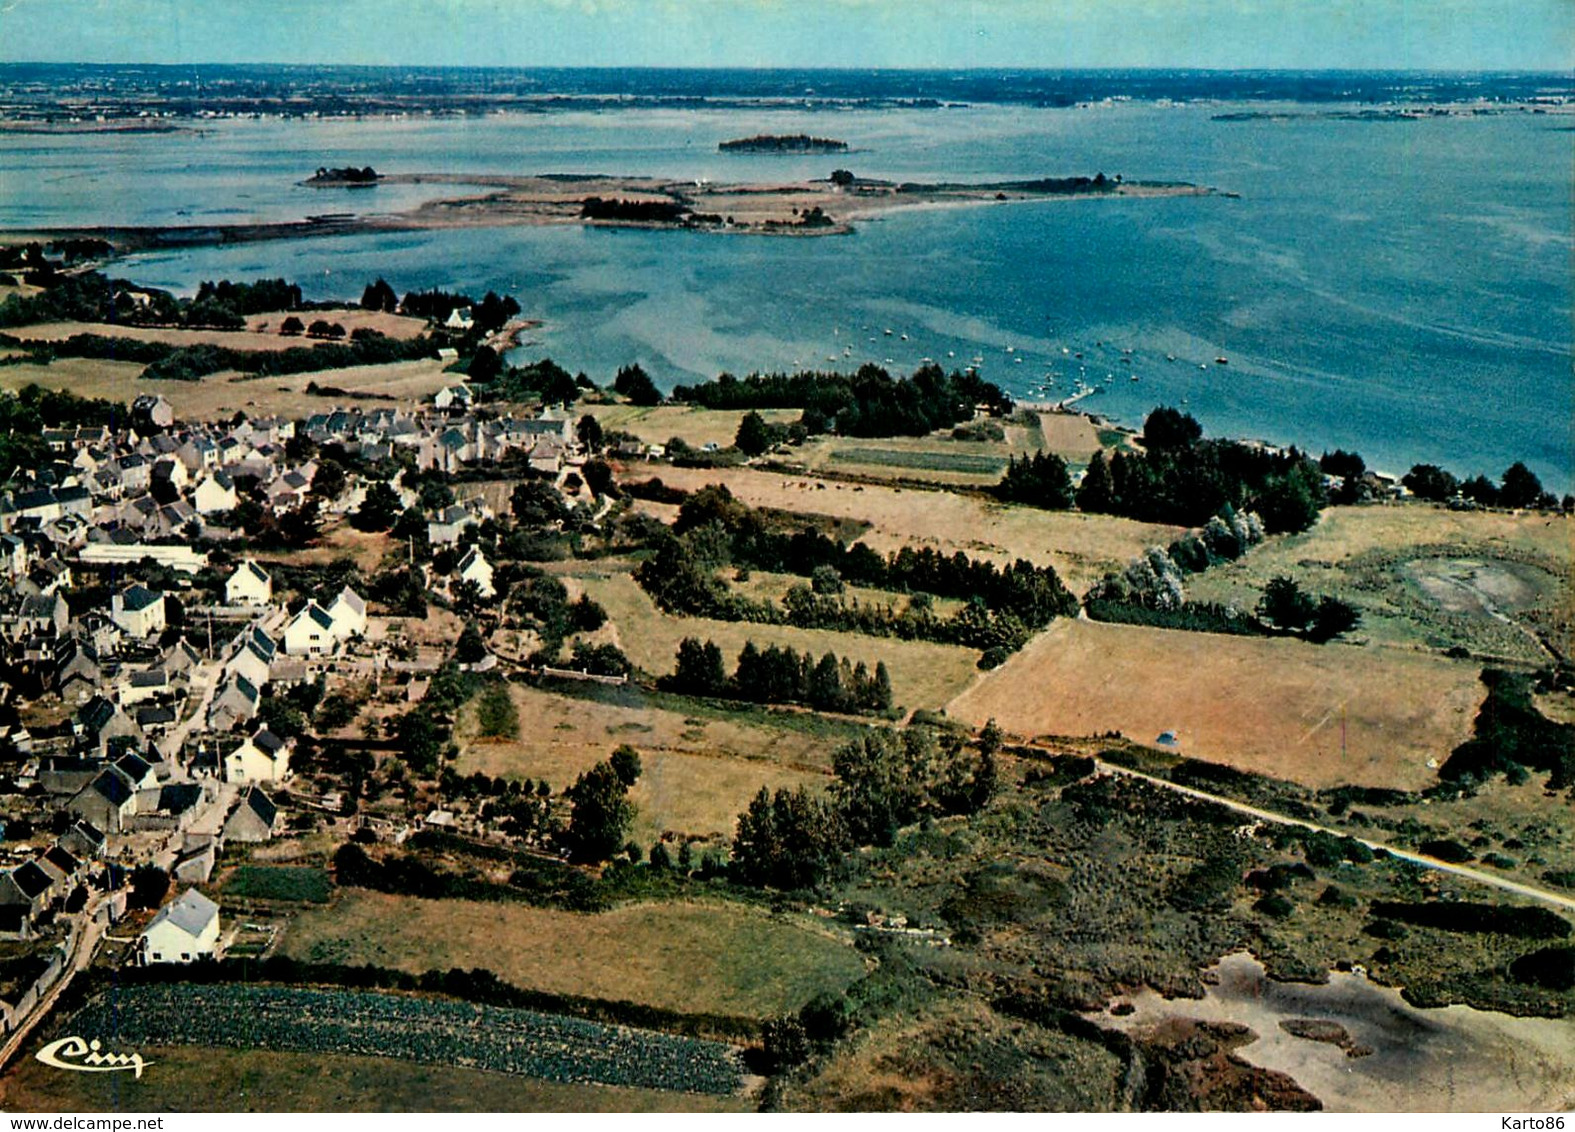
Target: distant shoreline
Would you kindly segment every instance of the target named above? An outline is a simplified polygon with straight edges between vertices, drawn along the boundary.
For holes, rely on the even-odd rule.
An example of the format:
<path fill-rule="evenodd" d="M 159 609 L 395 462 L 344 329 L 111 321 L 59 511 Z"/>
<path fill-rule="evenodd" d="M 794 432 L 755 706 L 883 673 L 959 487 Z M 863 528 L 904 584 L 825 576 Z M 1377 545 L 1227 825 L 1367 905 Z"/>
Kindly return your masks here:
<path fill-rule="evenodd" d="M 782 236 L 847 235 L 858 222 L 903 210 L 1044 200 L 1218 196 L 1233 198 L 1235 194 L 1189 183 L 1077 177 L 974 184 L 952 182 L 903 184 L 863 179 L 760 183 L 717 183 L 593 174 L 547 174 L 531 177 L 435 173 L 380 174 L 376 184 L 443 184 L 481 189 L 480 193 L 435 199 L 408 210 L 384 214 L 326 213 L 291 221 L 245 224 L 65 227 L 14 230 L 0 234 L 0 241 L 93 237 L 110 241 L 118 255 L 150 250 L 356 234 L 461 228 L 566 225 Z M 626 205 L 625 214 L 593 213 L 586 203 L 594 198 Z"/>

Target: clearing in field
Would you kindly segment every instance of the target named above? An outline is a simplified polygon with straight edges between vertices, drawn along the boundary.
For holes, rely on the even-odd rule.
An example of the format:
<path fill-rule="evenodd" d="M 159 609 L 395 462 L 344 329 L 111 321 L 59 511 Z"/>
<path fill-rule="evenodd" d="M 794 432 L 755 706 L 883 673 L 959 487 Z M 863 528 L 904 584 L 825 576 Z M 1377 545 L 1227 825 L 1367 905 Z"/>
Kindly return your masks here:
<path fill-rule="evenodd" d="M 1188 581 L 1189 598 L 1252 607 L 1269 578 L 1289 575 L 1310 592 L 1336 595 L 1359 608 L 1364 621 L 1355 635 L 1377 644 L 1412 650 L 1441 651 L 1459 645 L 1477 655 L 1539 665 L 1550 662 L 1539 632 L 1562 642 L 1566 654 L 1575 617 L 1575 593 L 1570 584 L 1575 523 L 1569 518 L 1544 515 L 1454 511 L 1423 504 L 1331 508 L 1304 534 L 1271 539 L 1237 562 L 1220 565 Z"/>
<path fill-rule="evenodd" d="M 1048 511 L 1001 504 L 983 496 L 869 484 L 854 485 L 745 468 L 717 470 L 661 468 L 652 472 L 670 486 L 692 491 L 713 483 L 725 484 L 737 498 L 752 506 L 833 516 L 873 524 L 861 540 L 884 554 L 908 545 L 933 547 L 951 553 L 958 551 L 1004 564 L 1022 556 L 1039 565 L 1052 565 L 1070 589 L 1080 594 L 1109 571 L 1122 567 L 1148 547 L 1169 545 L 1182 529 L 1110 516 Z"/>
<path fill-rule="evenodd" d="M 559 792 L 624 742 L 640 750 L 643 771 L 630 796 L 638 811 L 632 835 L 637 844 L 648 845 L 667 830 L 692 835 L 730 837 L 738 814 L 761 787 L 794 789 L 803 784 L 813 789 L 827 781 L 832 744 L 803 733 L 722 719 L 691 717 L 659 708 L 626 706 L 571 698 L 528 687 L 510 685 L 522 726 L 518 740 L 478 739 L 473 704 L 463 711 L 454 735 L 461 752 L 454 769 L 462 776 L 479 771 L 494 777 L 544 779 Z"/>
<path fill-rule="evenodd" d="M 811 651 L 818 657 L 829 650 L 856 663 L 863 661 L 872 672 L 879 661 L 887 662 L 896 703 L 907 709 L 940 707 L 954 697 L 976 677 L 977 651 L 955 646 L 792 627 L 671 616 L 660 611 L 629 574 L 592 575 L 582 572 L 578 579 L 587 594 L 605 608 L 615 629 L 616 642 L 635 665 L 658 676 L 673 671 L 678 643 L 687 636 L 716 642 L 730 672 L 745 643 L 752 640 L 762 648 L 770 644 Z"/>
<path fill-rule="evenodd" d="M 261 1112 L 700 1112 L 748 1111 L 752 1106 L 748 1099 L 591 1084 L 561 1084 L 488 1071 L 383 1058 L 317 1052 L 312 1054 L 190 1046 L 156 1046 L 138 1050 L 151 1064 L 139 1080 L 126 1073 L 69 1073 L 46 1066 L 29 1056 L 20 1059 L 0 1084 L 0 1103 L 13 1112 L 165 1112 L 226 1110 Z"/>
<path fill-rule="evenodd" d="M 979 726 L 991 718 L 1016 735 L 1090 735 L 1115 730 L 1139 742 L 1154 744 L 1161 732 L 1174 732 L 1183 754 L 1320 788 L 1344 783 L 1415 790 L 1436 780 L 1429 759 L 1443 760 L 1466 736 L 1483 695 L 1475 666 L 1427 656 L 1333 644 L 1320 646 L 1284 639 L 1259 639 L 1080 621 L 1061 621 L 948 707 L 950 715 Z"/>
<path fill-rule="evenodd" d="M 765 1017 L 795 1010 L 820 993 L 838 994 L 866 970 L 858 951 L 828 936 L 772 918 L 760 910 L 720 904 L 646 904 L 590 915 L 511 904 L 429 900 L 347 889 L 330 908 L 305 913 L 292 922 L 281 950 L 299 960 L 350 964 L 367 963 L 415 972 L 481 967 L 518 986 L 553 993 L 641 1003 L 675 1011 Z"/>
<path fill-rule="evenodd" d="M 283 415 L 296 418 L 354 404 L 370 410 L 381 407 L 413 407 L 428 400 L 433 394 L 456 379 L 437 358 L 278 376 L 255 377 L 224 370 L 194 382 L 142 379 L 140 364 L 77 358 L 61 358 L 46 366 L 30 363 L 0 367 L 0 388 L 16 390 L 32 382 L 49 389 L 68 389 L 80 396 L 127 402 L 140 393 L 165 395 L 179 419 L 191 421 L 231 418 L 238 409 L 253 415 Z M 352 393 L 366 393 L 369 399 L 357 401 L 345 396 L 307 394 L 306 387 L 311 383 Z"/>

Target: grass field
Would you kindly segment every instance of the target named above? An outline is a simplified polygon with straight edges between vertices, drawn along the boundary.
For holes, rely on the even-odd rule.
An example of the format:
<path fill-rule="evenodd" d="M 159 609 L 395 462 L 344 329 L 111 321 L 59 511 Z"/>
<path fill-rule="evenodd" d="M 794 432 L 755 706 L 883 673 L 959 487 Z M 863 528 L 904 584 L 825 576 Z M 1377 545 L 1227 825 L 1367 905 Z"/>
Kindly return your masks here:
<path fill-rule="evenodd" d="M 1269 540 L 1240 561 L 1216 567 L 1188 581 L 1189 597 L 1251 608 L 1269 578 L 1288 574 L 1311 592 L 1336 595 L 1358 607 L 1364 620 L 1355 636 L 1377 644 L 1415 650 L 1440 651 L 1459 644 L 1475 653 L 1529 663 L 1546 663 L 1547 656 L 1530 629 L 1538 626 L 1565 638 L 1575 617 L 1575 598 L 1570 583 L 1575 522 L 1550 516 L 1451 511 L 1423 504 L 1330 509 L 1315 527 L 1303 534 Z"/>
<path fill-rule="evenodd" d="M 740 422 L 746 414 L 746 410 L 711 410 L 680 404 L 643 407 L 620 403 L 587 406 L 586 410 L 596 417 L 605 430 L 628 432 L 647 444 L 663 444 L 676 435 L 695 448 L 712 442 L 723 448 L 732 445 Z M 799 410 L 761 410 L 761 416 L 769 423 L 786 424 L 798 420 L 801 414 Z"/>
<path fill-rule="evenodd" d="M 722 719 L 694 717 L 652 707 L 626 707 L 571 698 L 516 685 L 511 688 L 522 724 L 518 740 L 477 739 L 473 706 L 463 711 L 455 736 L 461 751 L 455 770 L 462 775 L 479 771 L 494 776 L 546 780 L 559 791 L 626 742 L 641 752 L 642 774 L 630 796 L 639 810 L 632 836 L 638 844 L 648 845 L 666 830 L 698 836 L 731 836 L 735 820 L 761 786 L 794 788 L 825 783 L 832 745 L 813 736 Z"/>
<path fill-rule="evenodd" d="M 941 706 L 958 694 L 976 676 L 977 651 L 953 646 L 790 627 L 669 616 L 659 610 L 628 574 L 593 575 L 583 571 L 577 578 L 588 594 L 605 608 L 614 627 L 617 642 L 634 663 L 653 674 L 671 673 L 678 644 L 686 636 L 716 642 L 730 672 L 745 641 L 753 640 L 758 645 L 777 644 L 820 655 L 829 650 L 856 663 L 862 660 L 871 671 L 879 661 L 887 662 L 896 703 L 910 709 Z"/>
<path fill-rule="evenodd" d="M 745 468 L 720 470 L 663 468 L 652 470 L 668 485 L 692 491 L 711 483 L 725 483 L 735 496 L 753 506 L 814 513 L 869 522 L 872 527 L 862 540 L 884 554 L 906 545 L 929 546 L 951 553 L 959 551 L 1005 564 L 1020 556 L 1042 565 L 1052 565 L 1071 589 L 1080 593 L 1110 570 L 1118 568 L 1152 545 L 1167 545 L 1181 529 L 1109 516 L 1047 511 L 999 504 L 985 497 L 871 484 L 853 485 Z"/>
<path fill-rule="evenodd" d="M 865 971 L 863 961 L 853 948 L 810 930 L 770 918 L 766 912 L 734 905 L 669 903 L 627 906 L 592 916 L 512 904 L 427 900 L 354 890 L 344 892 L 330 908 L 306 912 L 291 923 L 281 950 L 301 960 L 356 964 L 364 962 L 418 972 L 430 969 L 485 967 L 514 985 L 549 992 L 635 1002 L 678 1011 L 764 1017 L 795 1009 L 819 993 L 838 993 Z"/>
<path fill-rule="evenodd" d="M 225 879 L 223 890 L 224 896 L 231 897 L 317 903 L 326 903 L 331 895 L 332 888 L 329 876 L 323 869 L 306 866 L 271 866 L 241 865 Z"/>
<path fill-rule="evenodd" d="M 835 447 L 829 453 L 830 461 L 838 464 L 871 465 L 909 470 L 952 472 L 981 476 L 991 480 L 999 479 L 1006 467 L 1006 460 L 996 454 L 965 451 L 919 450 L 892 448 L 881 448 L 862 445 L 855 447 Z"/>
<path fill-rule="evenodd" d="M 0 1087 L 0 1101 L 7 1110 L 22 1112 L 482 1112 L 716 1112 L 747 1111 L 753 1107 L 748 1099 L 597 1085 L 567 1085 L 480 1070 L 378 1058 L 326 1053 L 309 1054 L 181 1046 L 138 1050 L 151 1063 L 140 1080 L 126 1073 L 72 1073 L 45 1066 L 29 1056 L 19 1059 Z"/>
<path fill-rule="evenodd" d="M 456 378 L 443 372 L 444 362 L 432 359 L 330 370 L 285 376 L 255 378 L 226 371 L 193 382 L 140 379 L 141 364 L 63 357 L 49 365 L 25 364 L 0 367 L 0 388 L 18 389 L 32 382 L 51 389 L 68 389 L 79 395 L 127 402 L 140 393 L 162 393 L 182 420 L 207 420 L 232 417 L 239 408 L 255 415 L 281 414 L 299 417 L 349 404 L 347 399 L 308 395 L 304 389 L 311 383 L 394 398 L 360 402 L 369 407 L 400 405 L 408 407 L 421 403 Z"/>
<path fill-rule="evenodd" d="M 175 345 L 213 345 L 248 351 L 281 350 L 294 347 L 309 347 L 319 340 L 298 336 L 285 336 L 278 333 L 278 327 L 290 314 L 285 311 L 251 317 L 245 330 L 190 329 L 178 327 L 152 327 L 68 321 L 36 324 L 17 328 L 11 332 L 18 338 L 33 341 L 61 341 L 79 334 L 91 334 Z M 393 338 L 406 339 L 415 337 L 425 329 L 425 320 L 352 308 L 295 313 L 307 325 L 318 319 L 342 325 L 348 334 L 364 327 L 377 330 Z"/>
<path fill-rule="evenodd" d="M 1318 787 L 1344 783 L 1412 789 L 1435 781 L 1428 759 L 1443 760 L 1467 735 L 1482 694 L 1475 665 L 1421 655 L 1335 644 L 1318 646 L 1291 640 L 1249 638 L 1062 620 L 947 708 L 953 716 L 979 726 L 993 716 L 1006 731 L 1020 735 L 1090 735 L 1115 729 L 1138 742 L 1151 743 L 1165 730 L 1178 734 L 1182 753 Z"/>
<path fill-rule="evenodd" d="M 807 584 L 807 580 L 799 575 L 751 571 L 748 580 L 743 582 L 732 581 L 730 572 L 724 571 L 723 576 L 727 578 L 735 591 L 754 600 L 780 602 L 788 590 L 794 586 Z M 843 596 L 868 605 L 892 605 L 901 610 L 909 600 L 906 595 L 865 587 L 844 585 Z M 936 615 L 943 618 L 952 616 L 966 605 L 961 599 L 938 598 L 932 603 Z"/>

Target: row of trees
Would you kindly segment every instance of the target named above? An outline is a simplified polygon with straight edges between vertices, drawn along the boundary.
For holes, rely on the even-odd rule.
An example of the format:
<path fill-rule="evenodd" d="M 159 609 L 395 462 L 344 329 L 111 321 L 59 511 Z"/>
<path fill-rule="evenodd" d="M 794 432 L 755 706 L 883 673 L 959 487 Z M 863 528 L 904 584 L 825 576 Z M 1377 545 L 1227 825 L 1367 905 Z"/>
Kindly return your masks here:
<path fill-rule="evenodd" d="M 1539 478 L 1522 462 L 1515 462 L 1504 472 L 1500 483 L 1495 484 L 1482 474 L 1463 481 L 1441 467 L 1429 464 L 1414 465 L 1402 478 L 1402 484 L 1414 495 L 1425 500 L 1445 502 L 1458 497 L 1489 507 L 1554 509 L 1561 505 L 1556 497 L 1545 490 Z"/>
<path fill-rule="evenodd" d="M 678 647 L 674 672 L 659 679 L 659 687 L 682 694 L 772 704 L 803 704 L 822 711 L 884 713 L 892 708 L 892 692 L 889 673 L 884 662 L 878 662 L 872 674 L 862 661 L 855 664 L 828 651 L 818 660 L 808 651 L 801 654 L 792 648 L 769 645 L 762 651 L 751 640 L 741 649 L 733 676 L 727 676 L 721 651 L 714 642 L 685 637 Z"/>
<path fill-rule="evenodd" d="M 895 378 L 883 368 L 870 364 L 851 374 L 811 371 L 794 374 L 756 374 L 741 380 L 726 372 L 710 383 L 674 388 L 673 399 L 715 409 L 797 408 L 803 410 L 802 422 L 810 433 L 834 430 L 843 435 L 865 437 L 924 435 L 939 428 L 949 428 L 973 418 L 977 405 L 996 415 L 1010 414 L 1012 401 L 999 387 L 971 373 L 947 373 L 933 364 L 923 366 L 906 379 Z"/>

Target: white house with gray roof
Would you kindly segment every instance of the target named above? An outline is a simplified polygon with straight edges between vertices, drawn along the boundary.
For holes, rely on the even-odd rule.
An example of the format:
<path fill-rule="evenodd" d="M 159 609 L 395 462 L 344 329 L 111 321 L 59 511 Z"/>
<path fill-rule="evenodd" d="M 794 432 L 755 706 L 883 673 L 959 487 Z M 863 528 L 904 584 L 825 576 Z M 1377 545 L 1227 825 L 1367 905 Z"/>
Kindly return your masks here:
<path fill-rule="evenodd" d="M 187 963 L 216 956 L 220 925 L 219 906 L 196 889 L 189 889 L 158 912 L 138 939 L 138 959 L 144 965 L 156 963 Z"/>

